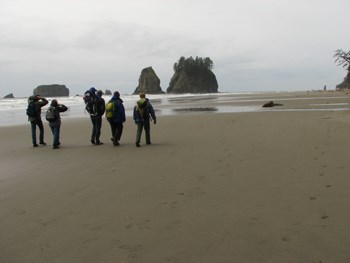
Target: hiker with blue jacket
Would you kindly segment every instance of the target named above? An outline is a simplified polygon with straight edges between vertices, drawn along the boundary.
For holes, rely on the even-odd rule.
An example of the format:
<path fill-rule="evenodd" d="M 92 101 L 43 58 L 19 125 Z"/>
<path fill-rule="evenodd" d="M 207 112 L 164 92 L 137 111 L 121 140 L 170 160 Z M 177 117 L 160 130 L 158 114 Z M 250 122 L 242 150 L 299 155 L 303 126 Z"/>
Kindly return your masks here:
<path fill-rule="evenodd" d="M 48 111 L 52 110 L 54 114 L 54 118 L 51 118 L 49 121 L 49 125 L 51 129 L 53 136 L 53 149 L 58 149 L 61 143 L 60 142 L 60 134 L 61 120 L 60 113 L 63 112 L 67 111 L 68 108 L 64 105 L 62 104 L 58 104 L 58 101 L 55 99 L 54 98 L 51 102 L 50 109 L 49 107 Z M 46 117 L 48 121 L 48 113 L 46 116 Z"/>
<path fill-rule="evenodd" d="M 151 144 L 150 131 L 150 121 L 153 120 L 153 123 L 156 124 L 156 116 L 153 107 L 148 98 L 145 97 L 145 93 L 140 93 L 139 96 L 140 98 L 134 108 L 133 113 L 133 118 L 137 126 L 136 141 L 136 147 L 140 147 L 141 136 L 143 128 L 145 131 L 145 135 L 146 143 L 147 145 Z"/>
<path fill-rule="evenodd" d="M 41 108 L 46 105 L 48 104 L 48 100 L 45 98 L 38 95 L 33 95 L 35 96 L 30 96 L 28 99 L 28 106 L 27 110 L 28 120 L 31 124 L 31 128 L 32 138 L 33 147 L 38 147 L 36 133 L 36 126 L 38 126 L 40 134 L 39 135 L 39 144 L 42 145 L 47 145 L 44 141 L 44 128 L 43 123 L 41 117 Z"/>
<path fill-rule="evenodd" d="M 120 93 L 117 91 L 115 91 L 112 98 L 110 100 L 107 104 L 106 107 L 106 117 L 108 121 L 110 124 L 112 136 L 111 141 L 112 141 L 114 146 L 116 146 L 120 145 L 119 141 L 120 141 L 122 135 L 123 129 L 123 124 L 126 120 L 125 113 L 125 109 L 123 104 L 123 100 L 120 97 Z"/>

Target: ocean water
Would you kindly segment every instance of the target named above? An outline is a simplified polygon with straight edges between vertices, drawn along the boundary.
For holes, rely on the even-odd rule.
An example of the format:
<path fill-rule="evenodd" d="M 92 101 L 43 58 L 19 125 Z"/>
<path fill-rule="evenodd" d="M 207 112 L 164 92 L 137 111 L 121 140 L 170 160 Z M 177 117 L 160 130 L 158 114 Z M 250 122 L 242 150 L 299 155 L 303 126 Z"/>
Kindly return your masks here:
<path fill-rule="evenodd" d="M 150 100 L 156 111 L 156 116 L 167 115 L 172 115 L 184 113 L 193 113 L 196 111 L 190 108 L 202 101 L 220 97 L 218 94 L 207 94 L 195 95 L 191 94 L 171 95 L 161 94 L 163 95 L 149 95 L 147 96 Z M 12 99 L 0 99 L 0 126 L 7 126 L 22 125 L 27 123 L 28 119 L 26 115 L 27 102 L 27 98 L 16 98 Z M 68 111 L 60 114 L 62 118 L 76 118 L 87 117 L 89 116 L 85 109 L 85 105 L 82 96 L 71 96 L 69 97 L 60 97 L 56 98 L 60 104 L 64 104 L 68 107 Z M 127 116 L 132 116 L 133 107 L 139 98 L 138 95 L 121 95 Z M 211 109 L 209 107 L 203 107 L 203 111 L 218 111 L 216 109 Z M 48 105 L 42 108 L 42 118 L 48 106 Z M 106 102 L 112 97 L 110 96 L 103 96 Z M 202 112 L 201 108 L 198 108 L 197 112 Z M 47 98 L 50 102 L 53 98 Z M 245 110 L 243 106 L 241 110 Z"/>
<path fill-rule="evenodd" d="M 268 93 L 226 93 L 204 94 L 188 94 L 172 95 L 168 94 L 156 95 L 147 95 L 155 109 L 157 116 L 188 114 L 235 112 L 251 112 L 271 110 L 349 110 L 349 104 L 345 102 L 346 96 L 331 96 L 332 103 L 318 104 L 312 104 L 312 98 L 317 99 L 317 94 L 309 98 L 297 97 L 292 93 Z M 0 99 L 0 126 L 8 126 L 23 125 L 28 123 L 26 114 L 27 102 L 27 98 L 15 98 L 13 99 Z M 82 96 L 71 96 L 69 97 L 62 97 L 56 98 L 60 104 L 64 104 L 68 107 L 68 111 L 60 114 L 62 118 L 75 118 L 90 117 L 85 110 L 85 106 Z M 280 103 L 286 100 L 310 100 L 305 108 L 294 109 L 285 107 L 281 108 L 276 107 L 268 109 L 260 107 L 266 102 L 272 100 L 276 101 L 276 97 Z M 127 117 L 132 116 L 133 107 L 138 99 L 138 95 L 121 95 L 121 98 L 124 102 Z M 44 115 L 48 105 L 42 108 L 42 115 Z M 110 96 L 103 96 L 106 102 L 112 97 Z M 46 98 L 50 101 L 54 98 Z"/>

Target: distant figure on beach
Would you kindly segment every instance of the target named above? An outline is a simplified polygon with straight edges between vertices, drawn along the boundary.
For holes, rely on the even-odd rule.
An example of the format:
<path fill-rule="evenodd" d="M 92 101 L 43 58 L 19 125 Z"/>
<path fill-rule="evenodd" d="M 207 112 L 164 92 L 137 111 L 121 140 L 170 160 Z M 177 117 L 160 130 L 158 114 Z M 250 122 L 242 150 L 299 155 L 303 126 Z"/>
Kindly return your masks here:
<path fill-rule="evenodd" d="M 61 121 L 60 112 L 64 112 L 68 109 L 65 105 L 61 104 L 58 104 L 58 101 L 54 98 L 51 102 L 50 107 L 47 111 L 46 116 L 46 118 L 49 122 L 49 126 L 51 129 L 53 136 L 53 149 L 58 149 L 61 143 L 60 142 L 60 133 Z"/>
<path fill-rule="evenodd" d="M 153 123 L 156 124 L 156 118 L 155 113 L 153 107 L 148 98 L 145 97 L 145 93 L 140 93 L 139 96 L 140 98 L 134 108 L 133 113 L 133 118 L 137 126 L 136 141 L 136 147 L 140 147 L 141 136 L 143 128 L 145 131 L 145 135 L 146 143 L 147 145 L 151 144 L 150 131 L 150 121 L 153 120 Z"/>
<path fill-rule="evenodd" d="M 123 104 L 123 100 L 120 97 L 120 93 L 117 91 L 115 91 L 112 98 L 110 100 L 107 104 L 106 107 L 106 114 L 105 116 L 110 124 L 112 136 L 111 141 L 112 141 L 114 146 L 116 146 L 120 145 L 119 141 L 120 141 L 122 135 L 123 129 L 123 123 L 124 123 L 126 119 L 125 114 L 125 109 Z"/>
<path fill-rule="evenodd" d="M 46 105 L 48 104 L 48 100 L 43 97 L 41 97 L 38 95 L 33 95 L 35 96 L 30 96 L 28 99 L 28 106 L 27 110 L 28 120 L 31 124 L 31 128 L 32 138 L 33 147 L 38 147 L 36 135 L 36 126 L 38 126 L 40 132 L 39 137 L 39 144 L 42 145 L 47 145 L 44 141 L 44 130 L 43 123 L 41 117 L 41 108 Z"/>
<path fill-rule="evenodd" d="M 101 130 L 102 124 L 102 116 L 104 115 L 105 111 L 105 101 L 102 97 L 103 93 L 101 90 L 98 90 L 95 95 L 95 99 L 94 104 L 95 111 L 94 114 L 90 114 L 90 118 L 93 126 L 92 129 L 91 139 L 91 143 L 95 145 L 100 145 L 104 144 L 100 141 Z"/>
<path fill-rule="evenodd" d="M 327 90 L 327 86 L 325 84 L 323 90 L 326 91 Z"/>

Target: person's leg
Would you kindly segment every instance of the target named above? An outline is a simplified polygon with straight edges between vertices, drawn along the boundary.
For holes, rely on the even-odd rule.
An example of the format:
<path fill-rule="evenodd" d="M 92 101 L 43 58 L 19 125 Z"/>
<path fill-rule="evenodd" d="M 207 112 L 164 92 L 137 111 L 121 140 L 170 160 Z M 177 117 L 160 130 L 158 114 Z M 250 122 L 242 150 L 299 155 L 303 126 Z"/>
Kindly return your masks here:
<path fill-rule="evenodd" d="M 146 144 L 151 144 L 150 133 L 150 121 L 148 120 L 149 121 L 145 121 L 144 125 L 145 133 Z"/>
<path fill-rule="evenodd" d="M 60 126 L 56 126 L 55 129 L 55 141 L 54 145 L 57 146 L 59 146 L 59 140 L 60 130 Z"/>
<path fill-rule="evenodd" d="M 52 126 L 53 138 L 53 148 L 55 149 L 59 148 L 59 140 L 60 126 L 54 126 L 53 128 Z"/>
<path fill-rule="evenodd" d="M 32 141 L 33 147 L 37 147 L 38 145 L 36 139 L 36 122 L 34 121 L 29 122 L 31 123 L 31 127 Z"/>
<path fill-rule="evenodd" d="M 91 143 L 94 144 L 96 143 L 95 139 L 96 133 L 96 120 L 95 116 L 90 116 L 91 121 L 92 125 L 92 130 L 91 139 Z"/>
<path fill-rule="evenodd" d="M 123 123 L 119 122 L 117 123 L 116 124 L 116 133 L 115 138 L 118 140 L 116 141 L 120 141 L 122 135 L 123 129 Z"/>
<path fill-rule="evenodd" d="M 47 145 L 46 144 L 44 141 L 44 128 L 42 120 L 41 119 L 37 121 L 37 124 L 39 128 L 40 133 L 39 136 L 39 144 L 43 145 Z"/>
<path fill-rule="evenodd" d="M 116 130 L 116 126 L 115 122 L 112 121 L 114 120 L 109 120 L 110 125 L 111 129 L 111 132 L 112 136 L 111 141 L 112 141 L 114 146 L 118 145 L 117 142 L 116 137 L 115 139 Z"/>
<path fill-rule="evenodd" d="M 140 143 L 141 137 L 143 126 L 143 122 L 138 122 L 137 125 L 136 141 L 136 146 L 139 147 L 140 147 Z"/>
<path fill-rule="evenodd" d="M 53 146 L 55 146 L 55 127 L 51 126 L 50 127 L 53 137 Z"/>
<path fill-rule="evenodd" d="M 58 147 L 61 143 L 60 142 L 60 130 L 61 124 L 56 128 L 58 129 L 57 132 L 57 141 Z"/>
<path fill-rule="evenodd" d="M 102 116 L 96 116 L 95 119 L 96 119 L 95 123 L 96 127 L 95 134 L 95 140 L 96 144 L 103 144 L 100 142 L 100 138 L 102 123 Z"/>

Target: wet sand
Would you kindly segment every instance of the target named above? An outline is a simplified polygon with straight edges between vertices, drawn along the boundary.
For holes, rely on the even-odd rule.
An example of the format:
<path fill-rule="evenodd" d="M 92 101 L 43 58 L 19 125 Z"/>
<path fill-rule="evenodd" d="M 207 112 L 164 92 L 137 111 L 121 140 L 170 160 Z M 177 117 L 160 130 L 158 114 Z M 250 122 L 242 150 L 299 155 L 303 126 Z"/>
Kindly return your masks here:
<path fill-rule="evenodd" d="M 259 112 L 181 114 L 173 116 L 159 116 L 157 125 L 152 125 L 152 145 L 146 146 L 143 139 L 140 149 L 134 146 L 136 128 L 131 119 L 127 120 L 120 147 L 114 147 L 110 141 L 109 125 L 105 121 L 101 135 L 104 145 L 94 146 L 89 144 L 91 126 L 88 118 L 63 120 L 61 136 L 62 149 L 52 150 L 52 135 L 45 123 L 47 146 L 34 148 L 30 145 L 30 126 L 0 127 L 1 144 L 0 153 L 1 172 L 0 181 L 0 262 L 209 262 L 350 262 L 350 235 L 346 228 L 350 220 L 349 157 L 350 112 L 334 110 L 310 111 L 306 110 L 284 111 L 279 109 L 309 107 L 307 100 L 283 101 L 283 106 Z M 339 99 L 317 99 L 311 104 L 327 104 L 339 103 Z M 279 97 L 271 98 L 279 102 Z"/>

